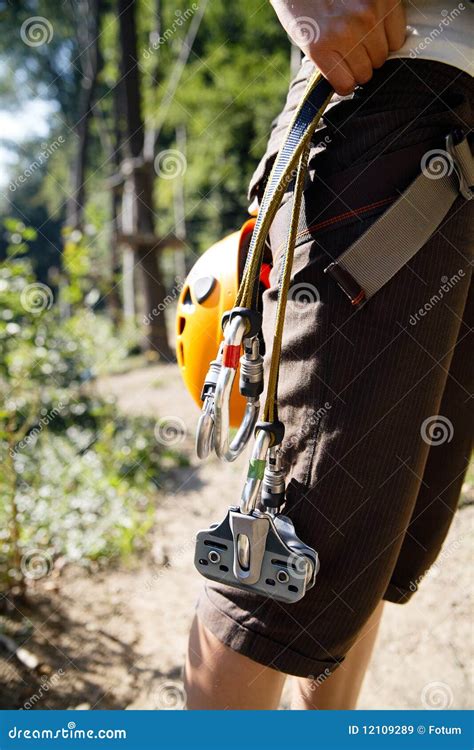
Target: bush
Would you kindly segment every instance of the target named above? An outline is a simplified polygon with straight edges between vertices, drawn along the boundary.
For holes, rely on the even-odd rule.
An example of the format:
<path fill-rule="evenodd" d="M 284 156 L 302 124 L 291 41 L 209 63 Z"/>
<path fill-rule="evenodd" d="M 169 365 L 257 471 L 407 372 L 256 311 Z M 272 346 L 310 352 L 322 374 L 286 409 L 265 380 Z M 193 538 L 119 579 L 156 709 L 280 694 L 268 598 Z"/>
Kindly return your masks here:
<path fill-rule="evenodd" d="M 164 460 L 174 462 L 178 457 L 157 442 L 154 435 L 154 419 L 118 417 L 112 401 L 99 397 L 94 388 L 94 378 L 115 364 L 126 355 L 126 345 L 114 333 L 109 321 L 86 308 L 62 318 L 50 288 L 37 282 L 29 262 L 18 255 L 19 241 L 12 245 L 10 256 L 0 264 L 0 399 L 3 406 L 0 412 L 0 460 L 4 469 L 0 482 L 0 587 L 5 589 L 15 583 L 24 589 L 25 581 L 42 577 L 58 554 L 70 561 L 105 559 L 131 553 L 144 545 L 146 533 L 153 523 L 154 496 Z M 10 231 L 21 238 L 25 229 L 10 223 Z"/>

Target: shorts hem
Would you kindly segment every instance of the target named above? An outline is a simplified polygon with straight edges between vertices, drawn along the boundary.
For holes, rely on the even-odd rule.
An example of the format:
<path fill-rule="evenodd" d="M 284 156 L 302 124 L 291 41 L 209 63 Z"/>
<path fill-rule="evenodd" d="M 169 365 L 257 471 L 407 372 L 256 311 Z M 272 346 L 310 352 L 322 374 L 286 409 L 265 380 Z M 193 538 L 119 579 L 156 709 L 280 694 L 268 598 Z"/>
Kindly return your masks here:
<path fill-rule="evenodd" d="M 388 601 L 392 603 L 399 604 L 404 604 L 408 602 L 416 591 L 404 588 L 396 585 L 397 584 L 390 583 L 387 588 L 383 597 L 383 601 Z"/>
<path fill-rule="evenodd" d="M 289 675 L 317 680 L 327 679 L 345 659 L 323 660 L 313 659 L 302 654 L 288 646 L 272 640 L 266 636 L 251 630 L 237 621 L 213 603 L 206 586 L 199 600 L 196 611 L 199 620 L 222 644 L 264 666 Z"/>

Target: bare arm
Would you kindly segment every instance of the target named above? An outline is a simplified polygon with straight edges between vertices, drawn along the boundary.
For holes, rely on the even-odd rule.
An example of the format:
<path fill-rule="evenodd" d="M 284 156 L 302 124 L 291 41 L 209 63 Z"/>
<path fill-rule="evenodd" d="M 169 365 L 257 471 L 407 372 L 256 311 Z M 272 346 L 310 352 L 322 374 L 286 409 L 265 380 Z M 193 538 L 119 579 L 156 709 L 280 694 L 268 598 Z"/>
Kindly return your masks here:
<path fill-rule="evenodd" d="M 381 67 L 391 51 L 397 51 L 404 43 L 406 31 L 405 13 L 401 0 L 270 0 L 282 25 L 294 42 L 310 57 L 339 94 L 344 95 L 350 93 L 356 85 L 365 83 L 372 77 L 373 69 Z"/>

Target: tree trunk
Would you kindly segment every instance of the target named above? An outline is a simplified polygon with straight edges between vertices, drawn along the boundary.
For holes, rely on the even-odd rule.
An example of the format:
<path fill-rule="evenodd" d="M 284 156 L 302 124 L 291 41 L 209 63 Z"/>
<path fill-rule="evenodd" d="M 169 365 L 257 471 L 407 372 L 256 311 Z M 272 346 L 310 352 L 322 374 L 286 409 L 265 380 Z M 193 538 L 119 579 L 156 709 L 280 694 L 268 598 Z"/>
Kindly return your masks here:
<path fill-rule="evenodd" d="M 119 226 L 122 195 L 122 185 L 112 186 L 111 193 L 111 211 L 110 260 L 111 286 L 106 298 L 107 305 L 114 327 L 117 328 L 121 320 L 121 301 L 119 291 L 119 279 L 121 268 L 118 236 L 119 238 Z"/>
<path fill-rule="evenodd" d="M 179 251 L 175 251 L 174 256 L 175 276 L 184 282 L 186 275 L 186 264 L 185 249 L 186 245 L 185 241 L 187 236 L 186 225 L 185 194 L 183 175 L 179 175 L 174 182 L 174 209 L 175 231 L 176 236 L 183 241 L 183 248 Z M 186 158 L 186 148 L 187 144 L 186 135 L 186 129 L 184 125 L 181 125 L 176 128 L 176 143 L 178 151 Z"/>
<path fill-rule="evenodd" d="M 133 242 L 137 261 L 143 275 L 143 285 L 145 300 L 145 348 L 158 353 L 163 360 L 172 361 L 174 357 L 168 343 L 165 318 L 164 313 L 166 292 L 157 258 L 154 224 L 155 216 L 153 189 L 154 175 L 153 160 L 145 161 L 143 156 L 145 130 L 142 111 L 141 81 L 138 61 L 136 22 L 136 0 L 118 0 L 121 53 L 121 74 L 123 78 L 123 84 L 126 119 L 126 130 L 128 158 L 123 165 L 123 171 L 127 176 L 127 187 L 133 189 L 133 195 L 131 216 L 133 225 L 132 233 L 138 238 L 147 238 Z"/>
<path fill-rule="evenodd" d="M 79 98 L 78 117 L 75 132 L 78 140 L 74 163 L 72 169 L 72 188 L 67 207 L 67 218 L 66 223 L 69 228 L 83 230 L 85 198 L 85 173 L 87 161 L 87 154 L 90 137 L 90 121 L 92 116 L 95 91 L 100 61 L 99 40 L 100 10 L 100 0 L 80 0 L 77 10 L 77 31 L 79 46 L 81 51 L 80 60 L 82 70 L 81 89 Z"/>

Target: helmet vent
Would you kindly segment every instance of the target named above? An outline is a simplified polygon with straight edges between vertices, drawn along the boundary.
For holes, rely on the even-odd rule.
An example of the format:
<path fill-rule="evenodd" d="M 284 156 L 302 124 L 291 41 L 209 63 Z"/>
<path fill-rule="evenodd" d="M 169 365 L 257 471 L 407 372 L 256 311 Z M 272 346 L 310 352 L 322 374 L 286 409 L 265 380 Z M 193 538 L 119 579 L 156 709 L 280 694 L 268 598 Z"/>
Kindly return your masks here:
<path fill-rule="evenodd" d="M 192 305 L 193 303 L 191 296 L 190 288 L 191 287 L 187 286 L 183 293 L 182 304 L 185 305 Z"/>
<path fill-rule="evenodd" d="M 178 333 L 180 336 L 183 332 L 185 327 L 186 322 L 186 318 L 183 316 L 179 316 L 178 321 Z"/>

